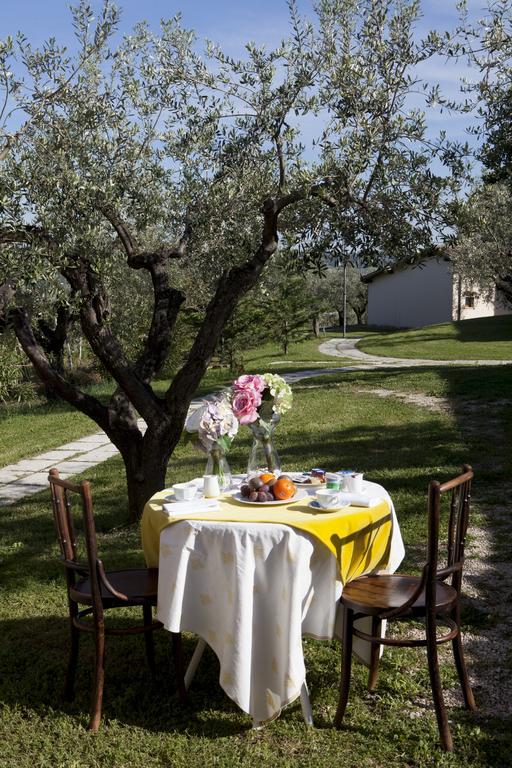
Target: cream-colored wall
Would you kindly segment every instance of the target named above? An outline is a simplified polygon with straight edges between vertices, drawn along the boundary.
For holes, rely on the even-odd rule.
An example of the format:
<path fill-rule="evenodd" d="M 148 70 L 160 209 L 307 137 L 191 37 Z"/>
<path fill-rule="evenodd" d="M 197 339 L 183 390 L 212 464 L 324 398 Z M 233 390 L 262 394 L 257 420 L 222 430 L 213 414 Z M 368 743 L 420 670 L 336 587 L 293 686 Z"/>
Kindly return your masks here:
<path fill-rule="evenodd" d="M 500 301 L 499 294 L 496 298 L 496 291 L 491 299 L 487 300 L 480 295 L 478 289 L 468 284 L 463 284 L 461 294 L 461 306 L 460 319 L 463 320 L 484 317 L 512 314 L 512 307 Z M 457 321 L 458 317 L 457 309 L 459 300 L 458 295 L 459 288 L 458 285 L 458 277 L 453 280 L 453 310 L 452 319 Z M 472 291 L 475 295 L 474 307 L 469 307 L 465 306 L 465 294 Z"/>
<path fill-rule="evenodd" d="M 420 327 L 426 325 L 451 321 L 452 317 L 453 296 L 450 263 L 443 260 L 429 259 L 420 267 L 411 267 L 391 273 L 384 273 L 375 277 L 368 285 L 368 323 L 372 325 L 385 325 L 397 327 Z"/>

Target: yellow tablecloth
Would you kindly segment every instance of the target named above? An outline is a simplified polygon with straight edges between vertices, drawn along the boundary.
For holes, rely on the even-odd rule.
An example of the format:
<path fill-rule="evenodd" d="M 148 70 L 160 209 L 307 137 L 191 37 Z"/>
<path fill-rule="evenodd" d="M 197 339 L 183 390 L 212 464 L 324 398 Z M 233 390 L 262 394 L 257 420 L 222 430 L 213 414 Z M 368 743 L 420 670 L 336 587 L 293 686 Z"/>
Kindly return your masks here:
<path fill-rule="evenodd" d="M 363 574 L 383 569 L 388 565 L 393 524 L 389 503 L 385 500 L 373 508 L 346 507 L 334 512 L 314 511 L 308 504 L 312 497 L 287 505 L 249 507 L 226 494 L 219 499 L 219 509 L 192 514 L 171 516 L 161 508 L 169 491 L 163 491 L 154 495 L 145 506 L 141 523 L 142 545 L 148 567 L 158 567 L 160 534 L 165 527 L 181 520 L 195 520 L 245 523 L 275 523 L 284 524 L 311 534 L 332 552 L 338 564 L 341 580 L 343 584 Z"/>

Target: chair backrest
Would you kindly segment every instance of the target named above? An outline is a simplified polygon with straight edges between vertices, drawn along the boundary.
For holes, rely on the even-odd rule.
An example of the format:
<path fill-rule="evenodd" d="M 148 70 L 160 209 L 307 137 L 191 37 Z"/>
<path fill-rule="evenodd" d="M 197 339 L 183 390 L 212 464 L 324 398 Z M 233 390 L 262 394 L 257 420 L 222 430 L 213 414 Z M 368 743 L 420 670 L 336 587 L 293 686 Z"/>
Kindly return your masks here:
<path fill-rule="evenodd" d="M 392 618 L 406 613 L 425 589 L 426 612 L 434 616 L 435 608 L 436 582 L 451 577 L 451 584 L 460 596 L 464 558 L 465 539 L 468 525 L 471 485 L 474 473 L 469 465 L 465 464 L 460 475 L 442 484 L 434 480 L 429 483 L 428 494 L 428 522 L 427 559 L 424 565 L 421 579 L 416 588 L 401 605 L 381 614 L 381 618 Z M 447 540 L 446 561 L 440 569 L 439 564 L 439 539 L 442 496 L 451 492 L 447 530 Z"/>
<path fill-rule="evenodd" d="M 451 584 L 460 592 L 464 560 L 465 544 L 470 509 L 471 485 L 474 474 L 471 467 L 465 463 L 462 474 L 442 484 L 437 481 L 431 481 L 429 488 L 428 503 L 429 507 L 428 522 L 427 571 L 427 581 L 444 580 L 451 576 Z M 439 568 L 439 539 L 441 504 L 441 496 L 450 493 L 447 529 L 447 546 L 445 563 Z"/>
<path fill-rule="evenodd" d="M 77 577 L 89 577 L 91 585 L 91 590 L 95 612 L 102 612 L 102 607 L 99 572 L 102 567 L 97 555 L 96 533 L 94 521 L 91 487 L 89 481 L 83 481 L 79 484 L 74 484 L 59 477 L 58 469 L 51 469 L 48 478 L 50 486 L 53 513 L 61 554 L 61 559 L 65 567 L 68 593 L 76 583 Z M 83 522 L 87 559 L 86 563 L 78 559 L 78 549 L 72 512 L 72 495 L 78 496 Z"/>

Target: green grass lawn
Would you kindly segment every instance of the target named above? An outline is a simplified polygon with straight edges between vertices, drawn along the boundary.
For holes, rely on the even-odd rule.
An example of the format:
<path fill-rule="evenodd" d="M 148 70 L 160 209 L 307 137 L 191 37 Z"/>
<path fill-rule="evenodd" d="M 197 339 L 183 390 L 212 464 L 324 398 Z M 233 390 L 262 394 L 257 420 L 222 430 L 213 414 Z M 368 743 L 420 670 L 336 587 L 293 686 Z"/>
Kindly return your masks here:
<path fill-rule="evenodd" d="M 24 458 L 28 458 L 99 430 L 98 426 L 87 417 L 64 403 L 49 404 L 40 402 L 29 405 L 0 406 L 0 468 Z"/>
<path fill-rule="evenodd" d="M 357 346 L 363 351 L 371 354 L 401 358 L 419 358 L 437 360 L 473 359 L 512 360 L 512 316 L 490 317 L 436 325 L 405 331 L 388 332 L 380 334 L 373 334 L 362 339 Z"/>
<path fill-rule="evenodd" d="M 479 711 L 472 715 L 456 707 L 448 710 L 456 747 L 453 755 L 441 753 L 423 651 L 386 649 L 377 694 L 366 693 L 366 671 L 356 664 L 345 726 L 339 734 L 331 727 L 337 699 L 340 653 L 337 642 L 321 643 L 306 638 L 304 646 L 315 724 L 312 730 L 304 726 L 298 701 L 262 731 L 251 731 L 249 720 L 225 695 L 218 684 L 218 662 L 208 651 L 191 686 L 189 706 L 181 709 L 175 694 L 169 638 L 164 631 L 156 634 L 159 678 L 152 682 L 146 671 L 142 638 L 111 638 L 108 649 L 103 721 L 99 734 L 87 733 L 93 646 L 83 637 L 75 702 L 66 705 L 61 698 L 66 662 L 68 632 L 63 574 L 59 561 L 47 493 L 42 493 L 14 506 L 3 508 L 0 515 L 0 768 L 160 768 L 222 766 L 376 768 L 426 768 L 430 766 L 486 768 L 510 765 L 512 721 L 497 717 L 475 687 Z M 512 447 L 485 426 L 495 418 L 507 435 L 512 425 L 512 408 L 498 394 L 488 407 L 473 410 L 474 428 L 468 431 L 460 410 L 435 412 L 404 402 L 380 398 L 368 391 L 378 386 L 406 392 L 426 392 L 455 400 L 486 390 L 489 375 L 498 393 L 510 391 L 510 369 L 476 370 L 477 382 L 465 372 L 432 368 L 417 372 L 361 372 L 324 376 L 296 384 L 294 409 L 280 421 L 276 441 L 284 467 L 295 469 L 318 465 L 330 469 L 353 466 L 388 488 L 394 500 L 408 553 L 403 568 L 417 569 L 424 556 L 427 479 L 453 475 L 466 459 L 476 466 L 473 523 L 488 524 L 496 540 L 504 535 L 483 501 L 482 488 L 501 488 L 508 479 Z M 126 527 L 126 495 L 121 462 L 117 457 L 91 470 L 88 476 L 93 482 L 100 553 L 108 568 L 143 564 L 138 529 Z M 189 445 L 180 445 L 170 463 L 168 482 L 202 474 L 205 459 Z M 473 633 L 488 629 L 492 620 L 492 584 L 488 603 L 464 609 L 465 628 Z M 250 443 L 248 430 L 242 429 L 229 456 L 234 470 L 243 471 Z M 446 690 L 458 687 L 446 645 L 442 654 L 442 679 Z M 194 640 L 186 635 L 186 652 L 191 654 Z M 477 680 L 486 670 L 475 670 Z"/>

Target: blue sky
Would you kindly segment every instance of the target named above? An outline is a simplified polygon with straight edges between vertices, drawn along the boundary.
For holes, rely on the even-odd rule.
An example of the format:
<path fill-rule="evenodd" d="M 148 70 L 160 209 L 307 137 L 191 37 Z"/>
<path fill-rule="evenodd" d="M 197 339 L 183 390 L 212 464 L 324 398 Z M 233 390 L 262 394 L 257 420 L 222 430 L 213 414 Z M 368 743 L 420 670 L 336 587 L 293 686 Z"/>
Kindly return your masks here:
<path fill-rule="evenodd" d="M 128 32 L 135 22 L 145 18 L 156 29 L 161 17 L 169 17 L 181 10 L 185 25 L 194 29 L 201 38 L 207 37 L 221 44 L 224 50 L 235 56 L 242 52 L 244 43 L 249 40 L 270 45 L 276 44 L 287 31 L 288 12 L 285 0 L 190 0 L 119 0 L 118 4 L 122 9 L 121 32 Z M 0 0 L 0 37 L 13 34 L 20 28 L 33 43 L 40 43 L 51 35 L 55 35 L 59 42 L 71 43 L 73 34 L 68 7 L 69 3 L 64 0 Z M 425 78 L 440 84 L 443 93 L 454 97 L 458 94 L 460 75 L 472 76 L 463 63 L 457 65 L 439 60 L 426 63 L 422 73 Z M 419 29 L 420 33 L 432 28 L 440 30 L 448 29 L 457 23 L 456 0 L 424 0 L 422 7 L 423 16 Z M 433 134 L 444 128 L 452 139 L 468 139 L 465 130 L 472 120 L 465 116 L 430 111 L 428 123 Z M 473 16 L 483 15 L 483 1 L 470 0 L 469 6 Z M 313 0 L 299 0 L 300 10 L 311 13 Z M 93 8 L 101 7 L 99 0 L 89 0 Z"/>

